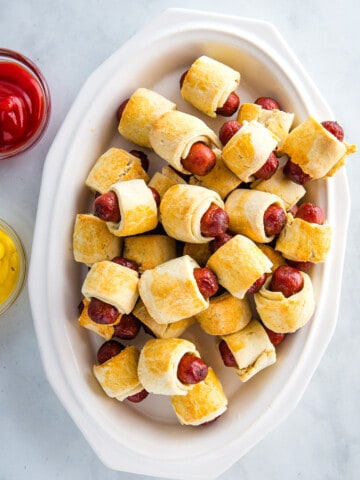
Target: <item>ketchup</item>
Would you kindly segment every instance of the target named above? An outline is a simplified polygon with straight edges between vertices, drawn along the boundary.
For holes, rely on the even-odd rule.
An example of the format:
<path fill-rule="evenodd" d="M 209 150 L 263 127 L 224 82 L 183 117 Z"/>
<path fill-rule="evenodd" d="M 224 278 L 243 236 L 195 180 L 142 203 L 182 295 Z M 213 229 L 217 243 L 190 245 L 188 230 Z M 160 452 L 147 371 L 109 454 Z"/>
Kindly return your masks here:
<path fill-rule="evenodd" d="M 16 57 L 13 59 L 3 54 L 10 51 L 0 50 L 0 159 L 7 157 L 24 150 L 37 141 L 47 124 L 49 109 L 49 99 L 47 87 L 36 68 L 29 60 L 25 59 L 14 52 L 9 52 Z M 20 63 L 20 58 L 24 63 L 24 65 Z"/>

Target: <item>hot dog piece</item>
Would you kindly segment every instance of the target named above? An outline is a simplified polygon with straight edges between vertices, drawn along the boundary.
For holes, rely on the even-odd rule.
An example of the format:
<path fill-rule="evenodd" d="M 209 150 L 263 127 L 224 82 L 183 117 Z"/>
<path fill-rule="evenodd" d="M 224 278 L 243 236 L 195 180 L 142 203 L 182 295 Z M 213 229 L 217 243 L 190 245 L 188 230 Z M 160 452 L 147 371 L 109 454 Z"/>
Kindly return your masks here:
<path fill-rule="evenodd" d="M 231 120 L 226 122 L 221 126 L 219 133 L 219 138 L 223 146 L 225 146 L 228 142 L 235 134 L 241 127 L 241 124 L 235 120 Z"/>
<path fill-rule="evenodd" d="M 88 308 L 88 314 L 91 319 L 96 323 L 109 325 L 113 324 L 117 321 L 119 314 L 118 309 L 112 305 L 103 301 L 93 297 L 90 301 Z"/>
<path fill-rule="evenodd" d="M 322 225 L 325 223 L 325 215 L 321 207 L 315 205 L 311 203 L 304 203 L 299 206 L 295 215 L 295 218 L 300 218 L 308 222 L 317 224 Z"/>
<path fill-rule="evenodd" d="M 133 260 L 125 257 L 117 256 L 113 258 L 112 261 L 118 264 L 131 269 L 137 272 L 139 271 L 139 268 L 137 263 Z"/>
<path fill-rule="evenodd" d="M 285 211 L 282 207 L 275 205 L 270 205 L 266 210 L 264 214 L 264 229 L 267 236 L 273 236 L 279 234 L 283 228 L 286 222 L 286 215 Z"/>
<path fill-rule="evenodd" d="M 228 228 L 229 224 L 229 217 L 226 211 L 217 205 L 213 203 L 210 206 L 201 218 L 200 227 L 202 235 L 206 237 L 216 237 L 226 232 Z"/>
<path fill-rule="evenodd" d="M 217 250 L 227 242 L 232 239 L 234 235 L 226 232 L 224 233 L 219 235 L 213 240 L 209 243 L 210 252 L 213 253 Z"/>
<path fill-rule="evenodd" d="M 254 175 L 257 179 L 266 180 L 270 178 L 275 172 L 279 166 L 279 162 L 277 158 L 274 153 L 275 152 L 272 152 L 266 161 L 259 170 L 254 173 Z"/>
<path fill-rule="evenodd" d="M 94 215 L 104 221 L 115 222 L 119 222 L 121 218 L 118 201 L 117 197 L 115 192 L 111 191 L 98 196 L 94 202 Z"/>
<path fill-rule="evenodd" d="M 236 360 L 229 347 L 225 340 L 221 340 L 218 346 L 224 365 L 228 367 L 237 368 L 238 366 Z"/>
<path fill-rule="evenodd" d="M 177 376 L 180 381 L 185 384 L 196 384 L 205 379 L 207 375 L 208 371 L 208 367 L 204 361 L 200 358 L 195 355 L 187 353 L 180 360 L 178 364 L 177 371 Z"/>
<path fill-rule="evenodd" d="M 208 147 L 208 146 L 201 142 L 197 142 L 192 145 L 189 152 L 187 156 L 181 160 L 183 167 L 189 172 L 195 175 L 203 176 L 207 174 L 214 168 L 216 161 L 216 156 L 213 150 Z"/>
<path fill-rule="evenodd" d="M 215 295 L 219 288 L 216 276 L 209 268 L 205 267 L 201 268 L 194 268 L 193 273 L 198 287 L 202 295 L 206 298 L 213 297 L 211 296 Z"/>
<path fill-rule="evenodd" d="M 180 80 L 181 96 L 188 102 L 196 108 L 207 115 L 214 118 L 218 115 L 229 116 L 233 115 L 239 106 L 240 101 L 235 91 L 240 81 L 240 74 L 228 66 L 212 58 L 205 56 L 200 56 L 182 76 Z"/>
<path fill-rule="evenodd" d="M 119 123 L 121 119 L 124 111 L 129 101 L 129 98 L 127 98 L 120 104 L 116 111 L 116 118 Z"/>
<path fill-rule="evenodd" d="M 140 330 L 141 326 L 141 322 L 136 318 L 134 314 L 130 313 L 131 314 L 124 314 L 122 315 L 119 323 L 114 326 L 114 336 L 126 340 L 130 340 L 136 338 Z"/>
<path fill-rule="evenodd" d="M 229 117 L 233 115 L 237 110 L 240 104 L 240 99 L 236 93 L 235 92 L 231 92 L 227 98 L 225 102 L 222 107 L 217 108 L 216 113 L 217 114 L 225 117 Z"/>
<path fill-rule="evenodd" d="M 341 142 L 344 140 L 344 131 L 342 127 L 335 121 L 324 121 L 320 123 L 331 133 Z"/>
<path fill-rule="evenodd" d="M 254 294 L 259 291 L 262 286 L 265 282 L 267 277 L 267 273 L 266 275 L 265 273 L 257 279 L 247 291 L 247 294 L 251 295 Z"/>
<path fill-rule="evenodd" d="M 277 291 L 281 292 L 287 298 L 297 293 L 303 289 L 304 281 L 300 271 L 293 267 L 284 265 L 277 268 L 273 273 L 269 287 L 273 291 Z"/>
<path fill-rule="evenodd" d="M 282 343 L 285 339 L 286 338 L 286 334 L 284 333 L 276 333 L 264 326 L 264 328 L 269 337 L 269 338 L 271 342 L 275 347 Z"/>
<path fill-rule="evenodd" d="M 120 352 L 126 347 L 123 345 L 119 342 L 115 340 L 109 340 L 101 345 L 97 352 L 97 359 L 99 364 L 102 364 L 106 362 L 106 361 L 120 353 Z"/>
<path fill-rule="evenodd" d="M 279 105 L 278 102 L 270 97 L 266 97 L 262 96 L 264 97 L 258 97 L 255 101 L 254 103 L 261 106 L 263 109 L 267 110 L 271 110 L 275 109 L 277 110 L 281 110 Z"/>
<path fill-rule="evenodd" d="M 294 163 L 289 159 L 284 167 L 283 171 L 284 175 L 292 181 L 300 185 L 304 185 L 313 179 L 312 178 L 312 177 L 304 172 L 300 166 Z"/>

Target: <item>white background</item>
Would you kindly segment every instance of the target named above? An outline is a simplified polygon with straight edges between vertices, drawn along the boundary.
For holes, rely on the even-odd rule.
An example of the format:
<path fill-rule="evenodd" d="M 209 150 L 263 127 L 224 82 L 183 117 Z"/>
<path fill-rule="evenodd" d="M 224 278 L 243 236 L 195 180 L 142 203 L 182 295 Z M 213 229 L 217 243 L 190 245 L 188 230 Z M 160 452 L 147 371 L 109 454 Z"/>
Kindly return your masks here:
<path fill-rule="evenodd" d="M 30 152 L 10 161 L 0 162 L 0 217 L 9 222 L 18 232 L 30 257 L 33 232 L 42 170 L 46 154 L 57 131 L 82 85 L 90 73 L 138 30 L 168 7 L 184 7 L 267 20 L 278 28 L 315 82 L 334 112 L 338 122 L 344 127 L 347 141 L 360 144 L 358 112 L 360 104 L 360 39 L 359 28 L 360 8 L 357 0 L 334 2 L 322 0 L 298 0 L 208 1 L 70 0 L 54 2 L 47 0 L 0 0 L 0 47 L 14 49 L 30 57 L 40 68 L 48 81 L 52 97 L 52 115 L 50 125 L 43 140 Z M 243 480 L 336 479 L 356 480 L 360 469 L 360 375 L 360 320 L 358 272 L 360 265 L 358 242 L 360 235 L 359 153 L 350 157 L 347 167 L 352 200 L 352 207 L 338 324 L 333 338 L 297 409 L 275 430 L 219 478 L 225 480 L 239 478 Z M 109 480 L 141 480 L 149 477 L 111 471 L 101 464 L 48 385 L 40 359 L 30 311 L 27 289 L 25 287 L 17 302 L 0 320 L 0 480 L 44 479 Z"/>

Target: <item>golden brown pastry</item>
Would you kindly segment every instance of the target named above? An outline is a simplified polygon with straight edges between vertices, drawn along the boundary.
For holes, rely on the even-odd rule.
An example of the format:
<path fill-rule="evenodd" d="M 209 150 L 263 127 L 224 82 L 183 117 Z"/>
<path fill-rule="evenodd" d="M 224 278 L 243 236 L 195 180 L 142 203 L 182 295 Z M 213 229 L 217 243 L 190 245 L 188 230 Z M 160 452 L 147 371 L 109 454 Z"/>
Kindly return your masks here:
<path fill-rule="evenodd" d="M 265 180 L 257 180 L 251 184 L 251 188 L 256 190 L 274 194 L 281 198 L 287 211 L 293 206 L 306 194 L 306 190 L 302 185 L 295 183 L 288 178 L 284 176 L 283 170 L 284 166 L 280 165 L 276 171 L 269 179 Z"/>
<path fill-rule="evenodd" d="M 162 225 L 169 236 L 182 241 L 192 243 L 206 243 L 212 240 L 214 237 L 204 237 L 201 232 L 201 219 L 212 203 L 224 209 L 224 204 L 218 193 L 203 187 L 185 184 L 187 185 L 174 185 L 167 190 L 162 199 L 160 205 L 160 213 Z"/>
<path fill-rule="evenodd" d="M 99 157 L 86 178 L 85 183 L 91 190 L 95 192 L 104 193 L 108 191 L 111 185 L 119 181 L 123 181 L 135 179 L 142 179 L 147 183 L 149 179 L 147 172 L 142 167 L 139 158 L 136 157 L 123 149 L 114 147 L 109 149 Z"/>
<path fill-rule="evenodd" d="M 294 218 L 289 212 L 287 215 L 287 222 L 284 228 L 278 237 L 275 248 L 287 259 L 295 261 L 318 263 L 324 261 L 331 247 L 332 235 L 332 227 L 327 223 L 322 225 L 308 222 L 300 218 Z"/>
<path fill-rule="evenodd" d="M 271 271 L 274 272 L 279 266 L 288 264 L 286 262 L 286 261 L 280 252 L 276 251 L 273 247 L 267 244 L 261 243 L 257 243 L 258 248 L 267 256 L 272 263 Z"/>
<path fill-rule="evenodd" d="M 169 111 L 161 116 L 153 123 L 149 135 L 151 146 L 158 155 L 178 171 L 187 174 L 191 174 L 183 166 L 181 160 L 187 157 L 191 148 L 194 143 L 201 142 L 212 148 L 221 148 L 221 143 L 217 136 L 201 119 L 186 113 L 178 111 Z"/>
<path fill-rule="evenodd" d="M 236 189 L 228 196 L 225 202 L 225 209 L 229 216 L 229 227 L 230 231 L 244 235 L 256 242 L 263 243 L 269 243 L 274 239 L 274 235 L 268 236 L 265 231 L 264 220 L 264 215 L 267 210 L 272 204 L 286 210 L 282 201 L 277 195 L 259 191 L 246 189 Z"/>
<path fill-rule="evenodd" d="M 176 109 L 176 104 L 154 91 L 146 88 L 138 88 L 131 96 L 122 114 L 118 128 L 120 134 L 129 141 L 144 147 L 150 148 L 149 133 L 153 122 L 164 113 Z"/>
<path fill-rule="evenodd" d="M 222 158 L 221 151 L 216 149 L 214 151 L 217 158 L 215 166 L 208 174 L 203 176 L 196 175 L 190 176 L 189 183 L 193 185 L 198 185 L 213 190 L 219 194 L 222 199 L 223 199 L 232 191 L 240 185 L 241 181 L 225 164 Z"/>
<path fill-rule="evenodd" d="M 313 179 L 318 179 L 327 176 L 339 162 L 344 162 L 344 156 L 355 151 L 356 147 L 353 145 L 349 145 L 344 142 L 341 142 L 317 121 L 312 116 L 293 129 L 287 137 L 280 150 L 289 156 L 292 162 L 300 166 L 303 172 L 308 175 Z"/>
<path fill-rule="evenodd" d="M 225 64 L 207 56 L 203 55 L 193 62 L 190 68 L 187 72 L 181 87 L 181 94 L 185 101 L 186 101 L 202 112 L 213 118 L 217 117 L 216 110 L 224 105 L 230 94 L 235 91 L 239 84 L 240 80 L 240 73 Z"/>
<path fill-rule="evenodd" d="M 140 383 L 137 371 L 139 356 L 139 350 L 134 346 L 128 346 L 118 354 L 101 364 L 93 366 L 93 372 L 97 380 L 107 395 L 112 398 L 122 401 L 128 397 L 136 394 L 142 391 L 144 387 Z"/>
<path fill-rule="evenodd" d="M 236 361 L 237 365 L 235 370 L 241 381 L 246 382 L 260 371 L 276 362 L 276 354 L 275 349 L 268 336 L 264 328 L 258 320 L 254 319 L 244 328 L 236 333 L 220 337 L 225 341 Z"/>
<path fill-rule="evenodd" d="M 148 311 L 155 321 L 161 324 L 166 324 L 175 322 L 192 316 L 207 308 L 209 303 L 202 295 L 197 285 L 193 272 L 194 268 L 200 267 L 191 257 L 185 255 L 166 262 L 150 270 L 146 270 L 141 276 L 139 283 L 139 290 L 140 296 Z"/>
<path fill-rule="evenodd" d="M 110 340 L 113 336 L 115 331 L 114 326 L 118 324 L 121 318 L 121 313 L 113 324 L 100 324 L 92 320 L 88 314 L 88 306 L 90 302 L 88 298 L 83 298 L 82 302 L 83 304 L 83 308 L 78 320 L 79 325 L 97 334 L 102 337 L 106 340 Z"/>
<path fill-rule="evenodd" d="M 248 182 L 254 180 L 254 174 L 262 167 L 276 147 L 278 142 L 278 138 L 259 122 L 255 121 L 248 122 L 244 121 L 242 126 L 230 139 L 223 148 L 222 154 L 223 160 L 226 165 L 238 178 L 244 182 Z"/>
<path fill-rule="evenodd" d="M 122 248 L 122 239 L 115 236 L 111 233 L 104 222 L 100 219 L 91 214 L 77 214 L 75 221 L 73 233 L 73 253 L 75 261 L 83 263 L 89 266 L 96 262 L 103 260 L 110 260 L 116 256 L 120 255 Z"/>
<path fill-rule="evenodd" d="M 153 234 L 149 234 L 147 235 L 140 235 L 125 237 L 124 240 L 123 257 L 127 258 L 136 262 L 140 272 L 153 268 L 167 261 L 176 257 L 176 240 L 165 235 Z"/>
<path fill-rule="evenodd" d="M 110 187 L 109 191 L 113 191 L 116 195 L 118 200 L 120 213 L 121 217 L 120 222 L 105 222 L 111 232 L 116 236 L 126 236 L 139 234 L 154 229 L 158 223 L 158 213 L 157 206 L 151 191 L 142 179 L 131 180 L 118 182 Z"/>
<path fill-rule="evenodd" d="M 210 335 L 225 335 L 233 333 L 245 327 L 251 319 L 252 314 L 250 304 L 247 298 L 240 299 L 233 296 L 228 292 L 226 292 L 221 295 L 210 298 L 209 303 L 209 307 L 205 310 L 195 315 L 195 317 L 203 330 Z"/>
<path fill-rule="evenodd" d="M 194 259 L 201 267 L 205 266 L 211 254 L 209 246 L 209 242 L 207 243 L 200 243 L 202 244 L 196 243 L 197 244 L 189 243 L 185 243 L 183 249 L 183 255 L 188 255 Z"/>
<path fill-rule="evenodd" d="M 196 426 L 210 422 L 222 415 L 227 409 L 228 402 L 224 390 L 218 377 L 213 369 L 210 366 L 205 380 L 195 385 L 185 396 L 181 395 L 175 395 L 171 396 L 171 403 L 174 409 L 176 415 L 179 421 L 183 425 L 191 425 Z"/>
<path fill-rule="evenodd" d="M 304 282 L 303 287 L 301 291 L 286 298 L 282 292 L 272 291 L 268 288 L 271 281 L 271 277 L 269 277 L 259 291 L 254 296 L 256 308 L 261 320 L 267 328 L 277 333 L 289 333 L 294 332 L 305 325 L 309 321 L 313 314 L 315 309 L 315 301 L 312 283 L 310 277 L 306 273 L 301 272 Z"/>
<path fill-rule="evenodd" d="M 139 299 L 132 313 L 145 325 L 149 328 L 154 335 L 159 338 L 171 338 L 180 337 L 189 327 L 195 323 L 195 317 L 187 318 L 172 323 L 166 324 L 160 324 L 153 319 L 149 314 L 144 304 L 141 299 Z"/>
<path fill-rule="evenodd" d="M 243 103 L 240 107 L 237 118 L 237 121 L 241 124 L 245 121 L 249 121 L 256 120 L 270 130 L 275 135 L 279 138 L 278 147 L 280 147 L 290 131 L 294 118 L 294 114 L 276 109 L 268 110 L 259 105 L 251 103 Z"/>
<path fill-rule="evenodd" d="M 249 288 L 265 273 L 270 273 L 272 264 L 268 258 L 257 246 L 253 241 L 243 235 L 237 234 L 230 240 L 213 253 L 207 263 L 207 267 L 211 269 L 217 276 L 218 282 L 234 296 L 240 299 L 244 298 Z"/>
<path fill-rule="evenodd" d="M 117 308 L 118 312 L 129 314 L 135 305 L 138 295 L 138 286 L 139 280 L 138 273 L 131 269 L 123 266 L 111 261 L 103 261 L 93 264 L 86 276 L 82 286 L 82 293 L 87 299 L 96 298 Z"/>
<path fill-rule="evenodd" d="M 143 386 L 148 392 L 163 395 L 185 395 L 195 385 L 182 383 L 177 376 L 177 371 L 180 360 L 186 354 L 192 354 L 200 357 L 194 344 L 188 340 L 177 338 L 158 338 L 147 341 L 141 350 L 138 365 L 138 372 L 139 378 Z"/>
<path fill-rule="evenodd" d="M 167 190 L 172 186 L 178 184 L 186 184 L 186 181 L 179 175 L 169 166 L 167 165 L 162 168 L 161 172 L 155 172 L 153 176 L 150 180 L 148 185 L 156 189 L 156 190 L 159 193 L 161 200 Z"/>

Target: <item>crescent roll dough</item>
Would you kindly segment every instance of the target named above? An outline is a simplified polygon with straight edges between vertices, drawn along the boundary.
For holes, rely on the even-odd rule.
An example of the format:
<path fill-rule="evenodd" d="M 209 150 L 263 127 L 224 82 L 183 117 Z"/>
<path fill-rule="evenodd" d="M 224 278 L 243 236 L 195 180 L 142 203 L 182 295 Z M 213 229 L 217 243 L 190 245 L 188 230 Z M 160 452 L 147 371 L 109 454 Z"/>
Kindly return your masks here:
<path fill-rule="evenodd" d="M 75 221 L 73 233 L 73 253 L 75 261 L 83 263 L 89 266 L 101 260 L 110 260 L 116 256 L 120 255 L 122 248 L 122 239 L 115 236 L 108 229 L 105 222 L 91 214 L 77 214 Z"/>
<path fill-rule="evenodd" d="M 220 196 L 215 192 L 206 188 L 198 186 L 185 184 L 187 185 L 174 185 L 167 190 L 162 199 L 160 205 L 160 216 L 162 224 L 166 232 L 169 236 L 182 241 L 192 243 L 206 243 L 211 241 L 214 237 L 204 237 L 201 232 L 201 219 L 212 203 L 216 204 L 219 208 L 224 208 L 224 204 Z"/>
<path fill-rule="evenodd" d="M 249 121 L 256 120 L 270 130 L 275 135 L 279 138 L 278 146 L 281 146 L 288 134 L 294 119 L 294 114 L 276 109 L 268 110 L 263 108 L 259 105 L 251 103 L 243 103 L 240 107 L 237 118 L 237 121 L 241 124 L 245 121 Z"/>
<path fill-rule="evenodd" d="M 316 263 L 323 262 L 331 247 L 332 235 L 332 229 L 330 225 L 326 223 L 322 225 L 308 222 L 300 218 L 294 218 L 289 212 L 287 215 L 287 222 L 284 228 L 278 237 L 275 248 L 286 258 L 290 260 Z"/>
<path fill-rule="evenodd" d="M 141 235 L 125 237 L 124 240 L 123 256 L 137 263 L 140 272 L 143 272 L 144 270 L 151 269 L 171 259 L 176 257 L 176 240 L 165 235 L 150 234 L 148 235 Z"/>
<path fill-rule="evenodd" d="M 111 261 L 102 261 L 94 264 L 89 271 L 86 276 L 82 286 L 82 293 L 87 299 L 96 298 L 117 308 L 118 312 L 129 314 L 135 305 L 138 295 L 138 284 L 139 282 L 138 273 L 131 269 L 123 266 Z"/>
<path fill-rule="evenodd" d="M 145 325 L 149 328 L 154 335 L 159 338 L 169 338 L 180 337 L 189 327 L 195 323 L 195 317 L 188 318 L 175 322 L 168 324 L 160 324 L 153 319 L 149 314 L 144 304 L 141 299 L 139 299 L 132 313 Z"/>
<path fill-rule="evenodd" d="M 161 172 L 155 172 L 153 176 L 150 180 L 148 186 L 155 188 L 159 194 L 161 199 L 167 190 L 172 186 L 178 184 L 186 184 L 187 182 L 179 175 L 176 172 L 173 168 L 168 165 L 162 166 Z"/>
<path fill-rule="evenodd" d="M 252 240 L 242 235 L 238 234 L 213 253 L 206 264 L 217 276 L 218 282 L 234 296 L 240 299 L 244 298 L 247 291 L 264 273 L 270 273 L 272 264 L 268 258 L 257 246 Z"/>
<path fill-rule="evenodd" d="M 104 193 L 108 191 L 111 185 L 119 181 L 124 181 L 134 179 L 142 179 L 146 182 L 148 182 L 149 178 L 146 172 L 142 167 L 139 158 L 120 148 L 110 148 L 105 153 L 100 156 L 86 178 L 85 184 L 94 192 Z"/>
<path fill-rule="evenodd" d="M 181 89 L 181 94 L 183 98 L 197 109 L 211 117 L 215 118 L 217 109 L 222 107 L 231 93 L 235 91 L 240 81 L 240 73 L 226 65 L 212 58 L 205 56 L 201 56 L 192 64 L 185 77 Z"/>
<path fill-rule="evenodd" d="M 191 425 L 195 426 L 210 422 L 224 413 L 227 409 L 228 402 L 224 391 L 220 381 L 213 369 L 209 367 L 207 376 L 205 380 L 197 384 L 184 396 L 175 395 L 171 397 L 171 403 L 179 422 L 183 425 Z"/>
<path fill-rule="evenodd" d="M 199 355 L 194 344 L 190 341 L 178 338 L 168 338 L 166 339 L 152 339 L 146 342 L 141 350 L 138 365 L 138 372 L 139 378 L 143 386 L 148 392 L 163 395 L 185 395 L 194 385 L 182 383 L 177 376 L 177 371 L 180 360 L 186 354 L 192 354 L 199 357 Z"/>
<path fill-rule="evenodd" d="M 263 243 L 269 243 L 274 239 L 274 235 L 268 237 L 265 232 L 264 221 L 264 214 L 269 206 L 273 205 L 280 207 L 285 211 L 285 208 L 281 199 L 275 195 L 268 193 L 254 190 L 242 189 L 235 189 L 228 197 L 225 203 L 225 209 L 229 216 L 229 227 L 230 231 L 245 235 L 256 242 Z"/>
<path fill-rule="evenodd" d="M 229 170 L 222 159 L 221 150 L 214 150 L 217 159 L 214 167 L 207 175 L 203 176 L 194 175 L 190 177 L 189 184 L 202 186 L 207 188 L 213 190 L 219 194 L 222 199 L 223 199 L 232 191 L 240 185 L 241 181 L 234 173 Z"/>
<path fill-rule="evenodd" d="M 347 154 L 347 147 L 345 143 L 341 142 L 321 125 L 318 121 L 310 117 L 292 130 L 287 137 L 280 150 L 289 156 L 292 162 L 300 166 L 303 171 L 314 179 L 322 178 Z M 351 148 L 348 153 L 352 153 Z"/>
<path fill-rule="evenodd" d="M 132 94 L 127 103 L 121 117 L 118 127 L 119 133 L 128 140 L 138 145 L 150 148 L 149 133 L 153 122 L 164 113 L 176 109 L 176 104 L 159 94 L 149 89 L 143 88 L 139 88 Z"/>
<path fill-rule="evenodd" d="M 248 182 L 252 180 L 254 174 L 264 165 L 272 151 L 274 151 L 278 142 L 278 137 L 260 123 L 256 121 L 248 122 L 244 121 L 241 127 L 230 139 L 224 147 L 222 153 L 223 159 L 228 168 L 244 182 Z"/>
<path fill-rule="evenodd" d="M 197 142 L 202 142 L 211 147 L 221 148 L 221 143 L 217 136 L 201 119 L 186 113 L 178 111 L 171 111 L 164 114 L 153 123 L 149 135 L 151 146 L 158 155 L 178 171 L 187 174 L 191 174 L 182 165 L 181 160 L 187 157 L 192 145 Z"/>
<path fill-rule="evenodd" d="M 236 372 L 242 382 L 247 381 L 260 371 L 276 362 L 276 354 L 275 349 L 268 336 L 264 328 L 259 321 L 253 319 L 245 328 L 235 333 L 221 337 L 227 344 L 236 361 L 237 365 Z"/>
<path fill-rule="evenodd" d="M 150 315 L 160 324 L 166 324 L 175 322 L 192 316 L 207 308 L 209 303 L 202 295 L 197 285 L 193 272 L 194 268 L 200 267 L 191 257 L 184 255 L 184 256 L 173 259 L 158 266 L 151 270 L 146 270 L 141 276 L 139 283 L 139 290 L 140 296 Z"/>
<path fill-rule="evenodd" d="M 210 298 L 209 303 L 209 307 L 205 310 L 195 315 L 195 317 L 203 330 L 210 335 L 226 335 L 242 329 L 250 322 L 252 314 L 250 304 L 247 298 L 239 299 L 233 296 L 230 293 L 226 292 L 221 295 Z"/>
<path fill-rule="evenodd" d="M 281 198 L 284 204 L 286 210 L 288 210 L 298 202 L 306 193 L 305 188 L 301 185 L 295 183 L 288 178 L 284 176 L 283 169 L 283 165 L 280 165 L 276 171 L 269 179 L 265 180 L 257 180 L 250 185 L 252 189 L 269 193 L 274 194 Z"/>
<path fill-rule="evenodd" d="M 122 236 L 134 235 L 152 230 L 157 226 L 158 220 L 158 215 L 157 206 L 151 191 L 142 179 L 136 179 L 125 181 L 117 182 L 110 187 L 110 191 L 115 192 L 118 200 L 121 218 L 119 223 L 110 222 L 106 222 L 110 232 L 117 236 Z"/>
<path fill-rule="evenodd" d="M 118 354 L 100 365 L 93 365 L 93 371 L 94 375 L 105 392 L 109 397 L 114 398 L 120 401 L 124 400 L 129 396 L 137 394 L 144 389 L 139 380 L 137 371 L 139 356 L 139 350 L 134 346 L 128 346 Z"/>
<path fill-rule="evenodd" d="M 88 306 L 90 302 L 86 297 L 82 301 L 84 307 L 79 317 L 78 322 L 81 326 L 89 330 L 94 332 L 102 337 L 106 340 L 110 340 L 113 336 L 115 331 L 114 326 L 118 324 L 121 318 L 121 314 L 120 313 L 116 320 L 113 324 L 100 324 L 92 320 L 88 314 Z"/>
<path fill-rule="evenodd" d="M 305 325 L 309 321 L 313 314 L 315 309 L 315 301 L 312 283 L 310 277 L 306 273 L 301 272 L 304 282 L 303 287 L 301 291 L 289 297 L 285 297 L 281 292 L 272 291 L 268 289 L 271 280 L 270 276 L 260 290 L 254 296 L 256 308 L 260 318 L 266 327 L 275 332 L 280 333 L 289 333 L 294 332 Z"/>

